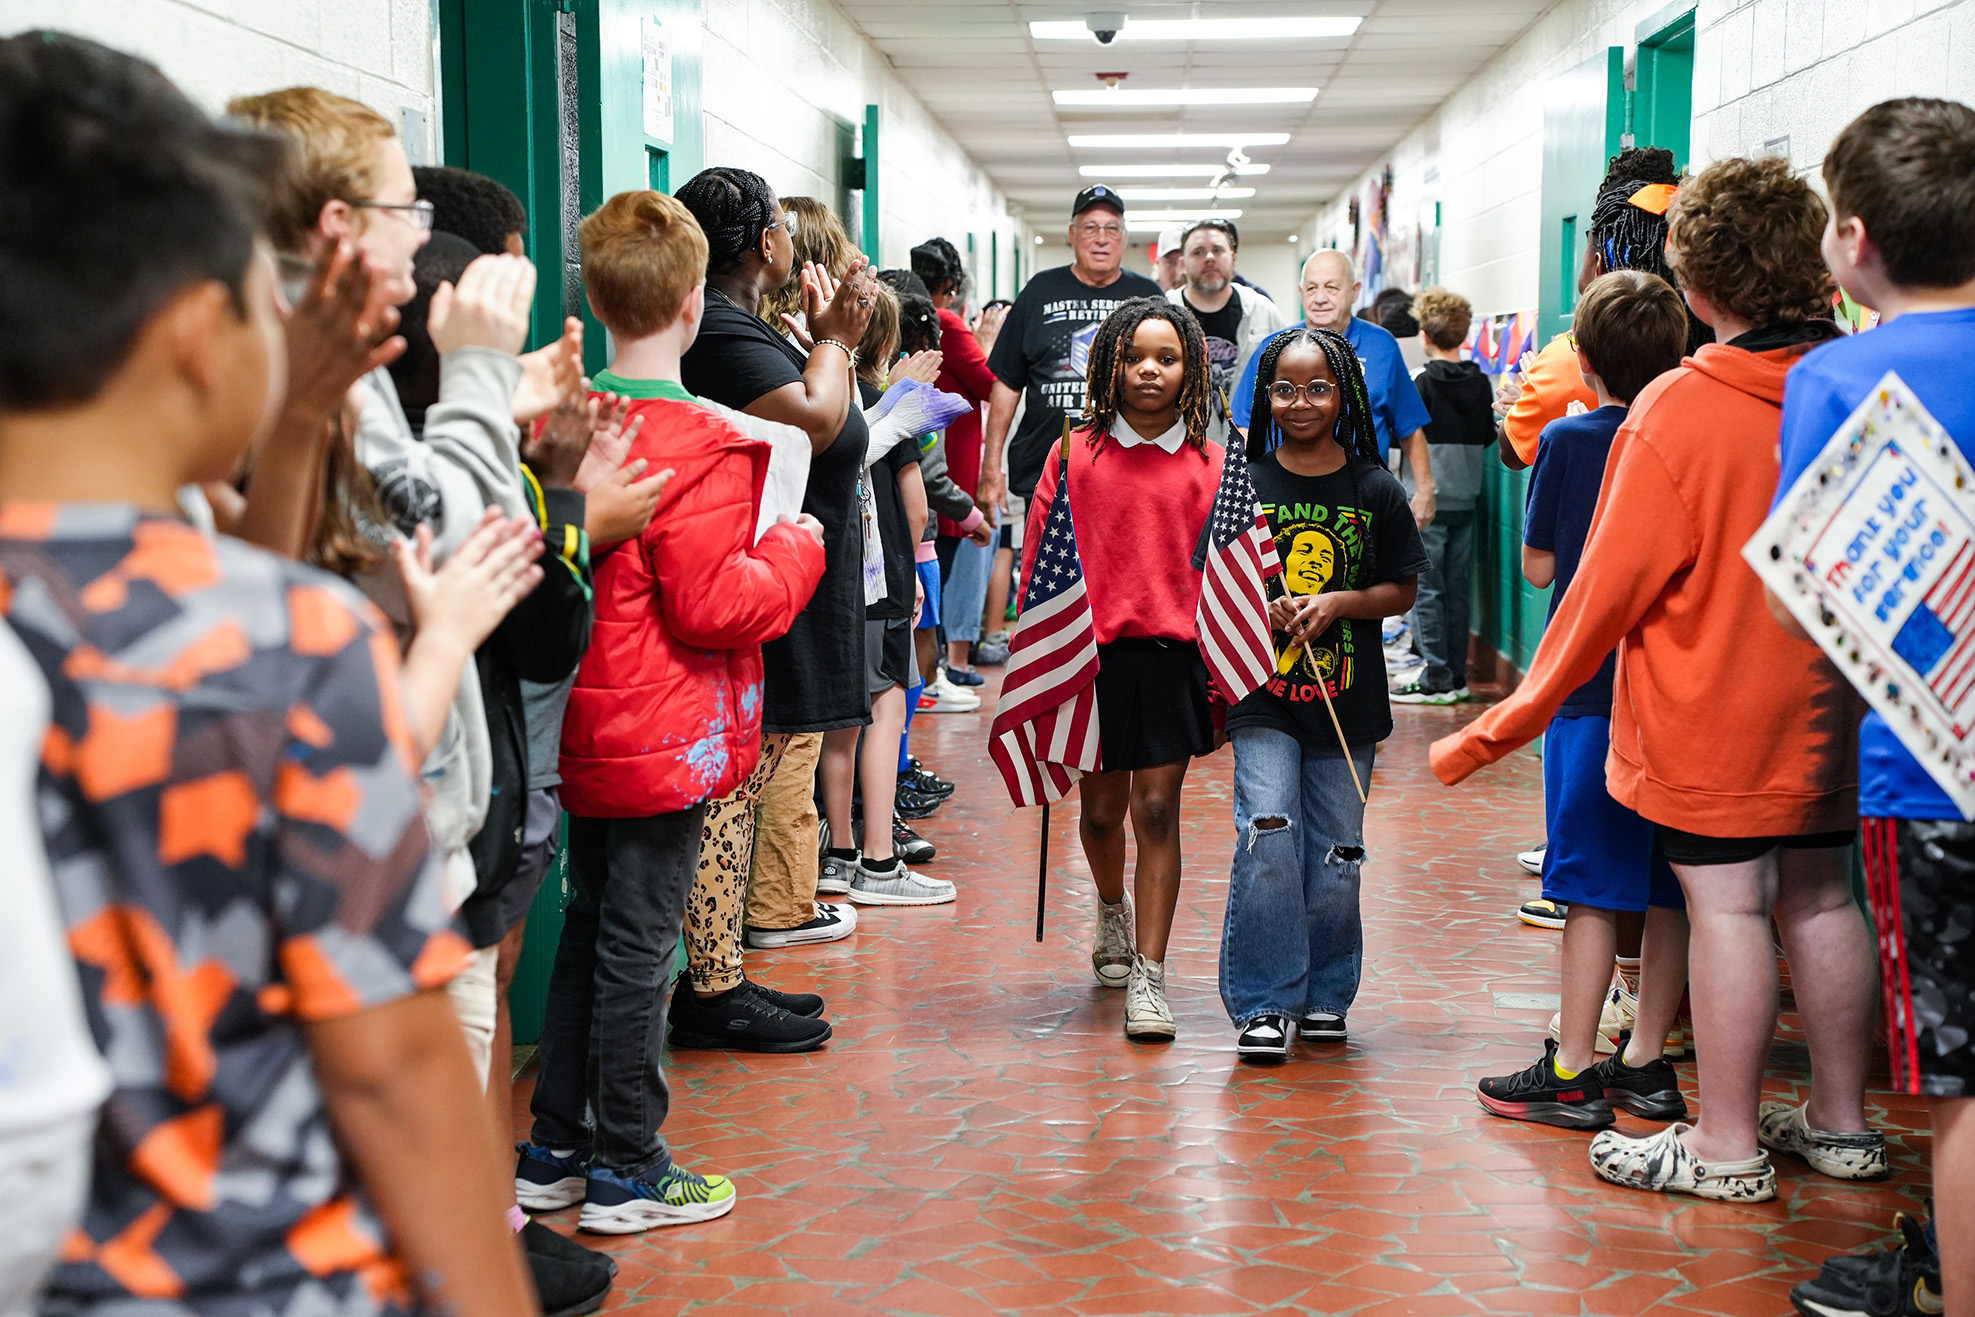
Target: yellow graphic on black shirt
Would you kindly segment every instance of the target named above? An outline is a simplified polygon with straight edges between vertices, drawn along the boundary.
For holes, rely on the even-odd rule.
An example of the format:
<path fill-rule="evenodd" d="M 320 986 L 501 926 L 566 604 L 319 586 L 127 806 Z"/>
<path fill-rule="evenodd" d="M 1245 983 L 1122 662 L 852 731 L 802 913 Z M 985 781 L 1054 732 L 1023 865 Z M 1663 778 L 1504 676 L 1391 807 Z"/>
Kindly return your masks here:
<path fill-rule="evenodd" d="M 1355 578 L 1361 574 L 1371 517 L 1361 509 L 1299 504 L 1264 505 L 1283 565 L 1282 575 L 1270 581 L 1270 598 L 1311 595 L 1354 588 Z M 1283 632 L 1275 633 L 1278 674 L 1268 685 L 1273 693 L 1292 702 L 1322 698 L 1315 686 L 1321 682 L 1334 698 L 1353 683 L 1356 661 L 1351 626 L 1334 626 L 1324 642 L 1297 648 Z"/>

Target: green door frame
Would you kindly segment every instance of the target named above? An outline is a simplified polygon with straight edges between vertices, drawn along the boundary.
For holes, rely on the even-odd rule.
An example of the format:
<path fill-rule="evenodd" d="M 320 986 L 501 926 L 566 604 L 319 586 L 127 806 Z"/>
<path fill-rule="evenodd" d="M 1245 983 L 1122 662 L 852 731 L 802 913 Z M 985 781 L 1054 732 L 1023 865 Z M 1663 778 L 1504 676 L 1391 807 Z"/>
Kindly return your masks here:
<path fill-rule="evenodd" d="M 1636 145 L 1665 147 L 1673 152 L 1677 168 L 1685 168 L 1690 161 L 1696 12 L 1693 0 L 1681 0 L 1640 23 L 1636 31 L 1637 51 L 1635 90 L 1631 100 L 1629 129 Z"/>

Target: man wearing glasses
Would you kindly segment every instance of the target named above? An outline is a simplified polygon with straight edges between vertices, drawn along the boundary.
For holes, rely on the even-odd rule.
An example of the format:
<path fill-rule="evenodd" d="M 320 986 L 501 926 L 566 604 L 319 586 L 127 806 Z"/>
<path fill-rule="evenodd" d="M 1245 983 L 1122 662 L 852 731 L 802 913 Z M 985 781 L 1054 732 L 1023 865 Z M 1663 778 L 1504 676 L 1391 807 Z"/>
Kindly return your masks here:
<path fill-rule="evenodd" d="M 1097 184 L 1076 195 L 1068 235 L 1074 262 L 1032 275 L 1008 315 L 987 363 L 997 379 L 991 394 L 978 502 L 985 509 L 995 509 L 1009 491 L 1026 500 L 1032 495 L 1051 445 L 1060 437 L 1063 416 L 1081 411 L 1085 388 L 1082 353 L 1073 354 L 1079 339 L 1086 352 L 1092 333 L 1120 303 L 1139 297 L 1163 297 L 1163 290 L 1151 278 L 1121 268 L 1127 244 L 1124 203 L 1113 189 Z M 1020 430 L 1009 440 L 1018 401 L 1027 396 Z M 1001 468 L 1005 448 L 1009 470 L 1004 484 Z"/>
<path fill-rule="evenodd" d="M 1397 446 L 1404 455 L 1412 477 L 1413 491 L 1410 504 L 1416 523 L 1423 529 L 1434 520 L 1435 488 L 1424 427 L 1431 418 L 1406 367 L 1395 337 L 1378 325 L 1353 316 L 1352 311 L 1360 288 L 1350 256 L 1333 248 L 1313 252 L 1303 265 L 1300 287 L 1305 324 L 1332 331 L 1345 335 L 1361 361 L 1382 460 Z M 1253 407 L 1258 351 L 1247 358 L 1230 407 L 1237 425 L 1245 425 Z"/>
<path fill-rule="evenodd" d="M 1230 396 L 1259 345 L 1286 326 L 1284 315 L 1265 294 L 1236 281 L 1235 267 L 1239 232 L 1230 220 L 1212 219 L 1196 222 L 1185 231 L 1180 242 L 1185 278 L 1184 284 L 1167 292 L 1169 300 L 1187 307 L 1201 327 L 1206 340 L 1214 393 L 1210 438 L 1225 445 L 1231 424 L 1246 426 L 1247 414 L 1230 414 Z"/>

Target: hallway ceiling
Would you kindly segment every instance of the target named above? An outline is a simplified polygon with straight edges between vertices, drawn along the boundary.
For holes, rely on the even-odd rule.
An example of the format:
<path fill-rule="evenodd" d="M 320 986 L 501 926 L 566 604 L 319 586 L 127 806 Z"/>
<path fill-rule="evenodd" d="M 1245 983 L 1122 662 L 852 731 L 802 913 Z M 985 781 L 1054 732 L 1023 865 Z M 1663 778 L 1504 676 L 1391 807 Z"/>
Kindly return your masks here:
<path fill-rule="evenodd" d="M 1555 0 L 1235 0 L 1161 4 L 1027 3 L 1014 0 L 837 0 L 838 4 L 1025 217 L 1053 239 L 1078 188 L 1098 181 L 1129 187 L 1202 187 L 1206 178 L 1081 177 L 1079 166 L 1216 164 L 1228 154 L 1226 145 L 1125 149 L 1069 145 L 1071 134 L 1289 133 L 1285 145 L 1244 148 L 1270 172 L 1233 181 L 1255 195 L 1216 204 L 1240 209 L 1243 238 L 1284 238 L 1382 156 L 1444 99 L 1526 29 Z M 1349 37 L 1168 41 L 1036 40 L 1029 34 L 1031 20 L 1081 20 L 1101 7 L 1137 20 L 1357 16 L 1363 21 Z M 1113 110 L 1054 104 L 1052 91 L 1102 89 L 1097 73 L 1124 72 L 1121 88 L 1137 92 L 1178 88 L 1316 87 L 1318 96 L 1308 104 L 1199 105 Z M 1134 211 L 1197 209 L 1216 202 L 1131 201 Z"/>

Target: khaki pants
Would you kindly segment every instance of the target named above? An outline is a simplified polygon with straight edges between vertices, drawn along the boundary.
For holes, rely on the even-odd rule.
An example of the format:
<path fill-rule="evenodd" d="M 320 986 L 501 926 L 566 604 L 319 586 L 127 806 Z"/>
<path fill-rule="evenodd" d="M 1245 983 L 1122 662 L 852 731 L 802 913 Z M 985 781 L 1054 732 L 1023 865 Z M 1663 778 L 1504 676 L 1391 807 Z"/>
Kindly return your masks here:
<path fill-rule="evenodd" d="M 707 804 L 696 876 L 687 909 L 684 929 L 691 986 L 700 992 L 717 993 L 735 989 L 742 980 L 743 912 L 755 847 L 758 812 L 764 791 L 795 738 L 787 735 L 764 734 L 758 763 L 745 781 L 732 794 Z"/>
<path fill-rule="evenodd" d="M 787 735 L 787 745 L 767 781 L 760 800 L 745 917 L 747 926 L 778 930 L 798 927 L 816 917 L 815 891 L 820 867 L 819 820 L 814 798 L 816 773 L 824 740 L 821 732 Z"/>
<path fill-rule="evenodd" d="M 497 945 L 475 950 L 466 966 L 447 986 L 447 991 L 461 1024 L 477 1077 L 483 1090 L 488 1082 L 496 1027 L 497 1007 L 496 969 L 499 949 Z"/>

